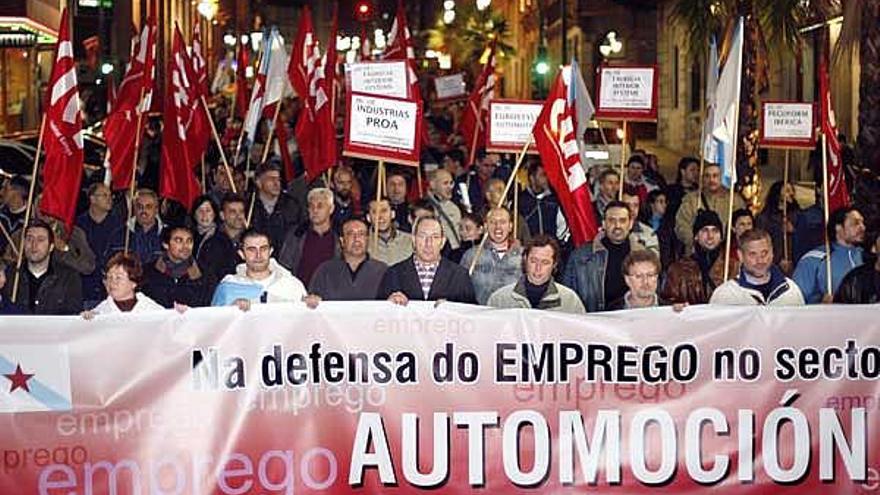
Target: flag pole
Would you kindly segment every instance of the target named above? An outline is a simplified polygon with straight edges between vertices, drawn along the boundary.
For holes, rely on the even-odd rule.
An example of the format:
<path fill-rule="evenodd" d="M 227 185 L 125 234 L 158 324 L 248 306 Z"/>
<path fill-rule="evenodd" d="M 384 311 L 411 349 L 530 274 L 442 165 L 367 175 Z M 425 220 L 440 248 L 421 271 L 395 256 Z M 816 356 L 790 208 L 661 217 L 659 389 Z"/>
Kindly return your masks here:
<path fill-rule="evenodd" d="M 784 173 L 782 190 L 783 210 L 782 214 L 783 216 L 782 228 L 783 226 L 783 261 L 789 261 L 789 243 L 787 226 L 788 220 L 788 216 L 787 212 L 788 204 L 786 191 L 789 183 L 790 161 L 790 149 L 785 149 L 784 162 Z M 774 207 L 772 204 L 768 206 Z"/>
<path fill-rule="evenodd" d="M 740 46 L 739 63 L 740 72 L 736 77 L 737 85 L 736 91 L 737 99 L 735 109 L 733 140 L 733 148 L 731 168 L 731 183 L 729 189 L 728 207 L 726 229 L 724 272 L 723 280 L 727 281 L 730 274 L 730 255 L 732 224 L 732 220 L 735 186 L 737 182 L 737 155 L 739 140 L 739 127 L 741 99 L 742 69 L 742 62 L 744 47 Z M 745 42 L 744 26 L 741 33 L 742 38 L 741 43 Z M 702 176 L 699 181 L 702 183 Z"/>
<path fill-rule="evenodd" d="M 204 95 L 202 95 L 200 100 L 208 118 L 213 136 L 216 142 L 221 158 L 222 162 L 228 178 L 232 192 L 237 195 L 237 192 L 230 166 L 228 162 L 217 130 L 210 112 L 207 105 Z M 203 160 L 203 169 L 204 167 L 204 158 Z"/>
<path fill-rule="evenodd" d="M 508 179 L 503 193 L 494 208 L 501 208 L 516 178 L 518 172 L 527 153 L 529 146 L 533 143 L 534 139 L 530 134 L 529 138 L 519 153 L 514 167 Z M 481 255 L 488 237 L 488 229 L 486 229 L 477 248 L 475 255 L 468 270 L 468 274 L 472 275 L 475 269 L 477 262 Z"/>
<path fill-rule="evenodd" d="M 143 114 L 147 111 L 144 108 L 142 112 L 138 112 L 138 118 L 136 127 L 137 131 L 135 138 L 135 145 L 133 153 L 132 168 L 132 174 L 129 187 L 128 202 L 128 211 L 126 220 L 124 224 L 125 236 L 123 253 L 127 255 L 129 250 L 130 238 L 131 229 L 127 226 L 133 216 L 134 197 L 136 182 L 137 167 L 141 137 L 143 133 L 142 124 Z M 143 105 L 145 88 L 142 86 L 138 106 L 139 110 Z"/>
<path fill-rule="evenodd" d="M 829 197 L 828 190 L 829 184 L 828 177 L 827 158 L 828 146 L 826 133 L 822 131 L 822 155 L 823 177 L 823 209 L 825 224 L 827 227 L 830 215 L 829 208 Z M 831 258 L 831 249 L 829 236 L 826 229 L 826 233 L 824 237 L 826 276 L 826 293 L 829 297 L 833 295 L 832 285 Z"/>
<path fill-rule="evenodd" d="M 255 188 L 252 192 L 246 221 L 246 228 L 250 228 L 255 205 L 255 201 L 257 192 Z"/>
<path fill-rule="evenodd" d="M 621 148 L 620 178 L 619 183 L 619 189 L 618 200 L 622 200 L 625 182 L 626 152 L 628 137 L 627 120 L 623 120 L 623 142 Z"/>
<path fill-rule="evenodd" d="M 202 194 L 206 194 L 207 190 L 206 183 L 207 183 L 206 170 L 205 155 L 204 157 L 204 153 L 201 158 L 201 190 Z"/>
<path fill-rule="evenodd" d="M 377 165 L 376 176 L 376 188 L 375 197 L 376 201 L 380 200 L 382 196 L 382 185 L 384 178 L 384 160 L 379 160 Z M 373 219 L 371 232 L 373 251 L 375 252 L 378 248 L 378 227 L 377 222 Z"/>
<path fill-rule="evenodd" d="M 272 120 L 268 128 L 269 135 L 267 136 L 261 160 L 261 164 L 265 163 L 268 157 L 269 150 L 271 147 L 276 128 L 282 102 L 280 98 L 276 105 Z M 286 145 L 286 143 L 280 143 L 279 141 L 279 146 Z"/>
<path fill-rule="evenodd" d="M 11 236 L 6 228 L 3 224 L 3 222 L 0 222 L 0 232 L 6 240 L 8 246 L 13 250 L 13 255 L 17 257 L 19 252 L 18 248 L 16 244 L 13 240 Z"/>
<path fill-rule="evenodd" d="M 519 181 L 516 179 L 514 179 L 513 206 L 511 214 L 513 222 L 513 234 L 515 239 L 519 239 L 519 234 L 518 230 L 520 226 L 518 221 L 519 217 L 518 209 Z"/>
<path fill-rule="evenodd" d="M 17 254 L 16 269 L 11 297 L 12 303 L 17 303 L 17 298 L 20 279 L 20 273 L 23 260 L 25 236 L 25 232 L 30 222 L 36 183 L 38 179 L 39 162 L 46 125 L 46 115 L 44 113 L 42 118 L 36 151 L 32 168 L 32 174 L 27 202 L 23 227 Z"/>

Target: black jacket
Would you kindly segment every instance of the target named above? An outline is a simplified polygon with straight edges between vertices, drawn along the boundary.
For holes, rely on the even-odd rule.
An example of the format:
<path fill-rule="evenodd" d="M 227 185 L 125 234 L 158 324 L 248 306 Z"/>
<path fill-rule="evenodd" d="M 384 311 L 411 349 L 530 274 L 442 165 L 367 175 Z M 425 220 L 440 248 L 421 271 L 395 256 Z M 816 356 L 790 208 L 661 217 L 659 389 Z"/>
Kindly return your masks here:
<path fill-rule="evenodd" d="M 880 272 L 877 271 L 873 263 L 867 263 L 851 270 L 843 279 L 834 297 L 834 303 L 857 304 L 872 304 L 880 302 Z"/>
<path fill-rule="evenodd" d="M 297 226 L 305 220 L 304 208 L 297 200 L 283 192 L 279 197 L 271 214 L 267 213 L 259 196 L 255 200 L 251 225 L 257 229 L 265 232 L 269 235 L 273 249 L 276 253 L 280 251 L 288 230 Z"/>
<path fill-rule="evenodd" d="M 213 293 L 214 284 L 209 281 L 209 277 L 198 268 L 197 264 L 193 263 L 187 273 L 179 277 L 173 277 L 166 268 L 164 258 L 160 259 L 144 268 L 144 280 L 142 291 L 149 297 L 166 308 L 173 308 L 175 302 L 192 307 L 208 306 L 210 302 L 210 297 Z"/>
<path fill-rule="evenodd" d="M 83 309 L 81 278 L 77 272 L 59 263 L 53 259 L 36 296 L 33 314 L 40 315 L 72 315 L 79 314 Z M 21 266 L 19 284 L 16 304 L 30 314 L 29 303 L 31 292 L 30 280 L 28 276 L 27 261 Z M 4 298 L 11 300 L 11 294 L 13 287 L 14 267 L 7 272 L 7 283 L 4 288 Z"/>
<path fill-rule="evenodd" d="M 444 258 L 441 258 L 427 300 L 435 300 L 444 299 L 454 302 L 476 304 L 475 292 L 470 278 L 466 269 Z M 378 299 L 386 299 L 393 293 L 399 291 L 405 294 L 411 300 L 425 300 L 414 262 L 414 257 L 409 258 L 388 268 L 379 286 Z"/>
<path fill-rule="evenodd" d="M 238 264 L 243 262 L 238 253 L 239 246 L 237 241 L 230 238 L 222 228 L 218 228 L 217 232 L 206 241 L 199 253 L 197 261 L 200 268 L 212 280 L 219 282 L 225 275 L 234 274 Z"/>

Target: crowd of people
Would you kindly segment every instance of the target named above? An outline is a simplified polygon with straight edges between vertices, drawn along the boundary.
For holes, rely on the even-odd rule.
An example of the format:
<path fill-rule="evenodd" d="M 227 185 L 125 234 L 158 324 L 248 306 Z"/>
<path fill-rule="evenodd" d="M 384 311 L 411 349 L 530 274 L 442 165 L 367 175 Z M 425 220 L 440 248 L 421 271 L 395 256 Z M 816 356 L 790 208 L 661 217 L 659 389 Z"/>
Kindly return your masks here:
<path fill-rule="evenodd" d="M 217 167 L 206 174 L 205 194 L 187 211 L 148 188 L 137 189 L 129 216 L 127 194 L 115 194 L 99 180 L 85 190 L 82 212 L 69 232 L 36 207 L 25 225 L 29 182 L 18 176 L 3 182 L 0 215 L 0 314 L 78 315 L 89 318 L 108 313 L 177 310 L 205 306 L 236 306 L 243 312 L 260 303 L 301 302 L 314 309 L 323 301 L 380 299 L 404 306 L 410 301 L 448 301 L 497 307 L 585 313 L 668 305 L 675 311 L 694 304 L 795 305 L 822 303 L 874 303 L 880 301 L 880 238 L 866 239 L 865 218 L 852 206 L 832 212 L 826 226 L 821 213 L 821 189 L 816 192 L 817 205 L 800 208 L 789 185 L 774 183 L 760 211 L 750 211 L 736 194 L 732 212 L 718 165 L 706 164 L 700 177 L 700 161 L 686 156 L 679 163 L 675 180 L 667 183 L 652 156 L 639 151 L 629 158 L 623 173 L 614 166 L 592 171 L 594 209 L 600 229 L 593 241 L 573 247 L 565 219 L 538 158 L 527 162 L 527 186 L 504 198 L 511 167 L 508 158 L 481 150 L 470 167 L 459 149 L 451 149 L 426 170 L 424 184 L 407 167 L 388 167 L 381 197 L 371 187 L 379 170 L 373 165 L 340 165 L 309 183 L 302 174 L 288 182 L 277 159 L 260 164 L 251 177 Z M 732 219 L 731 238 L 726 240 L 728 214 Z"/>

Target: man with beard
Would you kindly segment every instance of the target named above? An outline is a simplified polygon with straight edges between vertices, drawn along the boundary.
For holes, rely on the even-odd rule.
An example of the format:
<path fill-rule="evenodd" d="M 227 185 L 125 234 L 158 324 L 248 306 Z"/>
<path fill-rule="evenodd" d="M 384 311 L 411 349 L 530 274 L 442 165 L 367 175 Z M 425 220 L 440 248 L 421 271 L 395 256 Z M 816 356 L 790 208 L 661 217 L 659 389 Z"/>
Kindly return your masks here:
<path fill-rule="evenodd" d="M 702 191 L 693 191 L 685 195 L 681 205 L 676 214 L 675 230 L 679 239 L 685 246 L 686 254 L 692 252 L 694 239 L 691 230 L 694 220 L 699 212 L 705 210 L 714 211 L 722 221 L 722 231 L 724 231 L 724 222 L 728 218 L 729 208 L 729 190 L 722 185 L 722 171 L 720 165 L 714 164 L 706 164 L 703 175 L 703 186 Z M 744 208 L 745 204 L 741 196 L 734 194 L 733 210 Z"/>
<path fill-rule="evenodd" d="M 30 315 L 77 315 L 82 309 L 82 288 L 79 274 L 55 260 L 52 255 L 55 247 L 54 233 L 48 224 L 40 220 L 34 220 L 24 230 L 24 262 L 19 272 L 19 285 L 16 299 L 12 300 L 11 295 L 14 283 L 7 283 L 4 289 L 4 298 L 18 305 Z M 14 280 L 14 265 L 7 273 L 8 280 Z"/>
<path fill-rule="evenodd" d="M 360 206 L 353 196 L 354 173 L 349 167 L 343 166 L 335 167 L 332 182 L 332 187 L 334 194 L 334 207 L 332 219 L 334 231 L 338 234 L 341 234 L 342 226 L 347 220 L 360 215 Z"/>
<path fill-rule="evenodd" d="M 809 251 L 800 259 L 792 277 L 801 289 L 807 304 L 827 303 L 832 301 L 832 294 L 837 291 L 844 277 L 853 269 L 863 264 L 863 249 L 860 245 L 864 241 L 866 228 L 864 218 L 855 207 L 843 207 L 836 210 L 830 215 L 826 229 L 827 238 L 830 242 L 831 256 L 830 264 L 831 270 L 831 293 L 827 293 L 827 274 L 826 251 L 823 245 Z"/>
<path fill-rule="evenodd" d="M 153 300 L 166 308 L 173 308 L 177 305 L 196 307 L 207 305 L 211 286 L 193 257 L 193 233 L 188 227 L 182 226 L 167 227 L 163 233 L 163 254 L 156 262 L 144 268 L 144 283 L 142 291 Z"/>
<path fill-rule="evenodd" d="M 377 243 L 370 242 L 368 246 L 369 253 L 372 258 L 390 266 L 409 258 L 412 254 L 412 236 L 400 230 L 395 226 L 396 214 L 392 208 L 388 199 L 380 199 L 369 202 L 369 220 L 378 231 Z"/>
<path fill-rule="evenodd" d="M 623 260 L 631 251 L 645 248 L 630 239 L 630 231 L 632 220 L 629 209 L 626 204 L 620 201 L 612 201 L 606 205 L 603 222 L 603 231 L 593 241 L 574 250 L 569 258 L 562 281 L 563 285 L 572 289 L 577 293 L 588 312 L 606 311 L 610 303 L 624 296 L 627 290 L 623 270 Z"/>
<path fill-rule="evenodd" d="M 717 213 L 709 210 L 701 210 L 696 217 L 692 229 L 694 252 L 689 256 L 677 261 L 670 266 L 661 296 L 672 303 L 707 304 L 713 292 L 724 280 L 724 259 L 722 241 L 722 223 Z M 732 268 L 728 273 L 735 276 L 738 270 L 733 259 L 730 260 Z"/>
<path fill-rule="evenodd" d="M 386 189 L 389 203 L 394 213 L 394 221 L 399 231 L 407 233 L 411 232 L 410 213 L 410 207 L 407 201 L 408 188 L 406 175 L 401 170 L 391 169 L 387 172 L 386 183 Z"/>
<path fill-rule="evenodd" d="M 804 306 L 804 299 L 797 285 L 783 274 L 780 268 L 773 264 L 773 246 L 770 234 L 761 229 L 751 229 L 739 235 L 738 242 L 738 257 L 741 262 L 741 270 L 737 278 L 725 282 L 714 291 L 710 299 L 710 304 L 781 306 Z"/>

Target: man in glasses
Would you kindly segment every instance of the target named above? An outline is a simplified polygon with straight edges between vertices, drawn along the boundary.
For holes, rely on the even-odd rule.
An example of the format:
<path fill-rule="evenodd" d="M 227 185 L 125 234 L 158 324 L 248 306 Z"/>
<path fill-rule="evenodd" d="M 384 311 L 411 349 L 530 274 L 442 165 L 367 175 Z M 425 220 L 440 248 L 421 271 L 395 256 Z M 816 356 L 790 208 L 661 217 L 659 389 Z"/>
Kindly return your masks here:
<path fill-rule="evenodd" d="M 472 304 L 476 302 L 473 285 L 466 269 L 440 255 L 446 241 L 440 221 L 435 216 L 424 216 L 415 221 L 413 229 L 414 256 L 392 266 L 385 273 L 376 296 L 380 299 L 386 299 L 398 305 L 406 305 L 410 299 L 436 301 L 445 300 Z"/>

